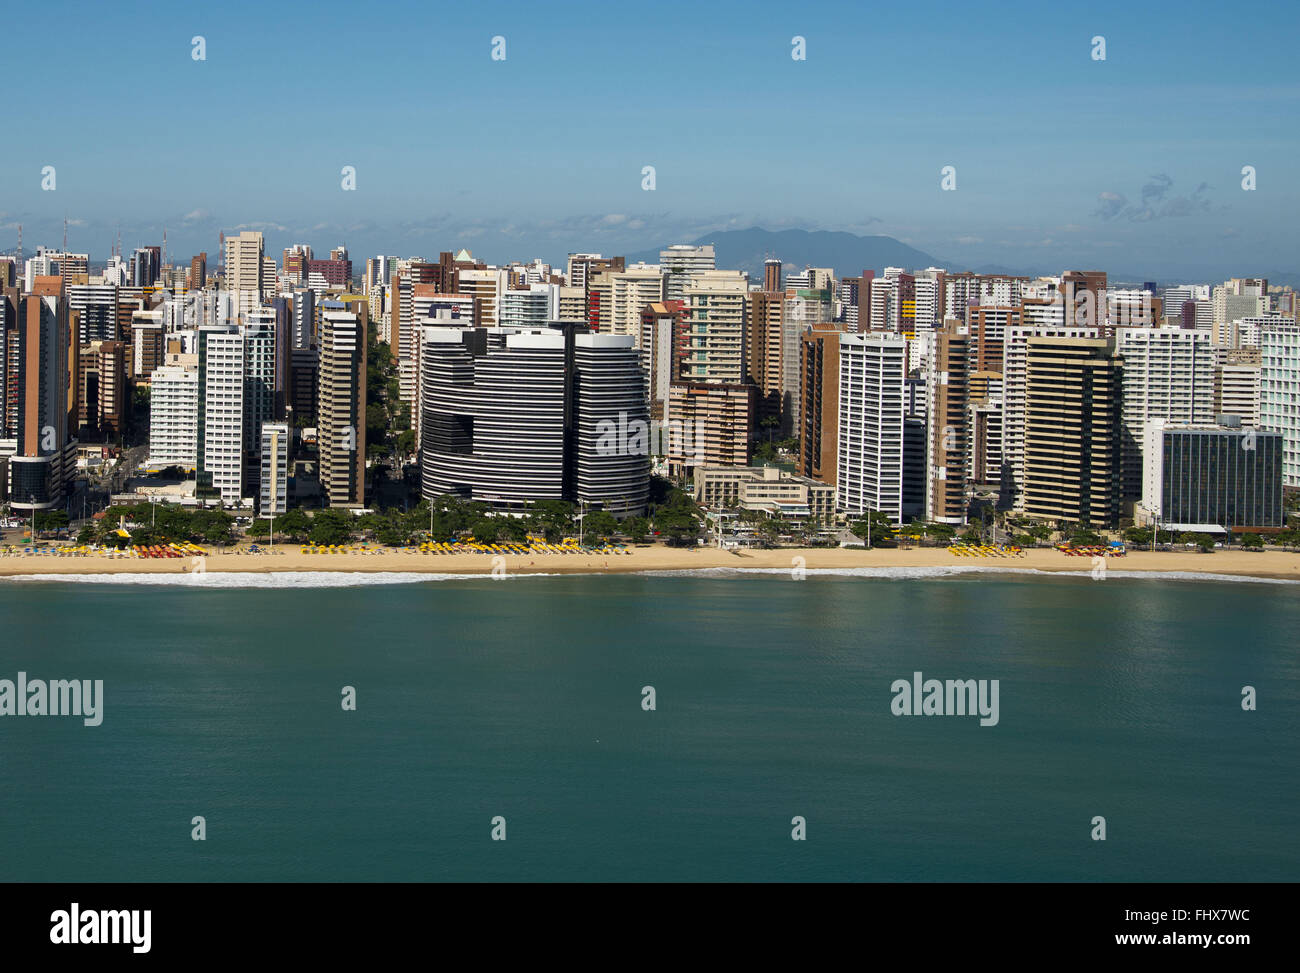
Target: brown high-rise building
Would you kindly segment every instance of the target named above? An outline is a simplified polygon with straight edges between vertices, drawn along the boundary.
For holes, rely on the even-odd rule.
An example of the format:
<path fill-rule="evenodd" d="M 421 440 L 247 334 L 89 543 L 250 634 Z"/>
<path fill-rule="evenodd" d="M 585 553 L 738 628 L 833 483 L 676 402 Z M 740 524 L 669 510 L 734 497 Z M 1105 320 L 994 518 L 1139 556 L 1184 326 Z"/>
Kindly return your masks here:
<path fill-rule="evenodd" d="M 962 331 L 956 322 L 950 322 L 936 333 L 933 379 L 929 386 L 929 454 L 927 458 L 927 519 L 940 523 L 961 524 L 966 520 L 966 498 L 968 431 L 970 336 Z"/>
<path fill-rule="evenodd" d="M 840 330 L 823 325 L 823 329 L 803 333 L 800 343 L 800 474 L 834 486 L 837 472 Z"/>
<path fill-rule="evenodd" d="M 16 287 L 0 287 L 0 438 L 16 438 L 18 434 L 22 372 L 20 314 L 23 307 L 23 300 Z"/>
<path fill-rule="evenodd" d="M 1121 436 L 1122 362 L 1114 356 L 1114 342 L 1102 339 L 1030 337 L 1027 343 L 1024 453 L 1023 458 L 1024 514 L 1038 519 L 1110 527 L 1118 525 L 1123 490 Z"/>
<path fill-rule="evenodd" d="M 785 397 L 798 394 L 797 389 L 789 388 L 796 367 L 790 356 L 798 353 L 798 345 L 792 342 L 786 348 L 785 333 L 785 293 L 763 291 L 749 294 L 748 306 L 749 316 L 746 346 L 747 359 L 746 366 L 747 380 L 759 388 L 759 426 L 768 427 L 774 419 L 785 435 L 789 433 L 786 423 L 795 410 Z"/>
<path fill-rule="evenodd" d="M 206 251 L 192 257 L 187 285 L 189 290 L 200 290 L 204 288 L 207 280 L 206 273 L 206 264 L 207 256 Z"/>
<path fill-rule="evenodd" d="M 124 428 L 126 400 L 125 344 L 118 341 L 96 341 L 80 346 L 78 360 L 78 428 L 80 437 L 107 440 L 120 436 Z"/>
<path fill-rule="evenodd" d="M 1003 368 L 1004 342 L 1008 328 L 1021 326 L 1021 308 L 983 305 L 973 305 L 968 308 L 969 332 L 971 340 L 972 366 L 975 371 L 1000 373 Z"/>
<path fill-rule="evenodd" d="M 345 311 L 326 309 L 322 312 L 319 345 L 318 439 L 320 481 L 330 505 L 336 507 L 364 507 L 366 408 L 366 375 L 368 302 L 356 301 Z"/>
<path fill-rule="evenodd" d="M 680 478 L 690 476 L 693 469 L 703 466 L 747 466 L 750 458 L 749 432 L 757 406 L 757 389 L 751 385 L 736 385 L 717 382 L 675 383 L 670 388 L 668 414 L 670 441 L 667 458 L 670 476 Z"/>
<path fill-rule="evenodd" d="M 864 270 L 861 276 L 844 278 L 841 282 L 842 304 L 842 316 L 846 332 L 853 333 L 864 333 L 870 330 L 871 318 L 871 289 L 875 274 L 874 270 Z"/>
<path fill-rule="evenodd" d="M 775 258 L 768 258 L 764 264 L 764 292 L 781 292 L 782 268 L 782 262 Z"/>
<path fill-rule="evenodd" d="M 11 501 L 16 510 L 51 509 L 61 504 L 72 463 L 69 435 L 69 391 L 75 380 L 75 368 L 68 356 L 73 333 L 69 320 L 65 280 L 56 276 L 36 276 L 30 295 L 21 298 L 18 310 L 19 338 L 19 405 L 17 453 L 10 458 Z"/>
<path fill-rule="evenodd" d="M 1062 292 L 1064 299 L 1065 326 L 1094 328 L 1100 336 L 1104 327 L 1107 311 L 1106 291 L 1107 285 L 1107 274 L 1103 271 L 1066 271 L 1062 276 Z"/>

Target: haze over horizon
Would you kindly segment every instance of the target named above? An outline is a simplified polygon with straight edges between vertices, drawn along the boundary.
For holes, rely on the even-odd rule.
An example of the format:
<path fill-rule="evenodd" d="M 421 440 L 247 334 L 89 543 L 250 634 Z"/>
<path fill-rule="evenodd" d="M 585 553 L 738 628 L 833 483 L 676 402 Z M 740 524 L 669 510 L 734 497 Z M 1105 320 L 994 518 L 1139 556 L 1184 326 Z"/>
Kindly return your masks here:
<path fill-rule="evenodd" d="M 308 17 L 236 1 L 217 11 L 183 11 L 150 2 L 90 30 L 61 33 L 55 59 L 47 43 L 51 23 L 87 10 L 74 4 L 14 9 L 7 20 L 10 76 L 39 79 L 39 95 L 11 102 L 10 150 L 0 160 L 0 252 L 13 249 L 21 222 L 25 250 L 60 245 L 67 216 L 69 248 L 105 259 L 120 227 L 124 249 L 160 244 L 165 226 L 172 257 L 216 251 L 218 230 L 263 229 L 269 253 L 302 241 L 322 252 L 344 242 L 356 259 L 378 253 L 427 255 L 464 246 L 491 262 L 538 257 L 558 264 L 569 251 L 632 253 L 744 228 L 827 230 L 888 236 L 958 267 L 1001 266 L 1019 271 L 1089 267 L 1165 280 L 1296 273 L 1297 139 L 1287 124 L 1300 100 L 1289 51 L 1300 13 L 1288 6 L 1264 12 L 1269 29 L 1220 30 L 1221 14 L 1209 4 L 1095 4 L 1085 15 L 1018 2 L 977 19 L 953 4 L 924 3 L 892 22 L 850 4 L 713 8 L 671 2 L 590 21 L 579 11 L 503 2 L 491 8 L 407 9 L 397 17 L 367 18 L 352 4 L 321 2 Z M 955 167 L 956 192 L 940 189 L 943 166 Z M 40 189 L 44 166 L 56 167 L 57 190 Z M 342 167 L 356 169 L 356 191 L 341 190 Z M 1255 167 L 1257 190 L 1243 191 L 1241 169 Z M 790 57 L 795 36 L 806 39 L 806 61 Z M 1106 38 L 1106 60 L 1093 60 L 1093 36 Z M 655 191 L 643 190 L 643 167 L 655 167 Z M 505 60 L 492 59 L 493 37 L 504 37 Z M 204 38 L 205 61 L 192 58 L 194 37 Z"/>

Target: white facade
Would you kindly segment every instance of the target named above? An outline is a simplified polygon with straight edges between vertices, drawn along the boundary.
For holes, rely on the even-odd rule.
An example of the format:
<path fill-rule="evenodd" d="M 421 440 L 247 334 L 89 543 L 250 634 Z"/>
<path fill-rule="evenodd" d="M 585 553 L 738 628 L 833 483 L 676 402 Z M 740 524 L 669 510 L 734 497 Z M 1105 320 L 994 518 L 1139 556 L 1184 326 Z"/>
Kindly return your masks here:
<path fill-rule="evenodd" d="M 878 334 L 840 335 L 840 358 L 837 475 L 837 505 L 840 510 L 857 515 L 869 510 L 885 512 L 894 523 L 901 523 L 903 494 L 905 340 L 900 336 Z"/>
<path fill-rule="evenodd" d="M 716 269 L 716 257 L 714 245 L 701 246 L 687 245 L 671 245 L 660 252 L 660 267 L 667 278 L 665 284 L 665 299 L 684 300 L 691 276 L 699 272 L 710 271 Z"/>
<path fill-rule="evenodd" d="M 256 231 L 247 231 L 226 238 L 225 271 L 226 290 L 238 292 L 238 308 L 241 313 L 260 306 L 263 281 L 263 233 Z"/>
<path fill-rule="evenodd" d="M 665 278 L 658 267 L 648 268 L 637 267 L 610 276 L 611 291 L 610 333 L 618 335 L 629 335 L 639 342 L 641 312 L 650 304 L 663 301 L 665 291 Z"/>
<path fill-rule="evenodd" d="M 1116 333 L 1117 355 L 1123 359 L 1123 392 L 1121 422 L 1123 435 L 1125 489 L 1128 496 L 1137 497 L 1141 488 L 1141 456 L 1148 422 L 1155 419 L 1201 423 L 1212 422 L 1214 415 L 1214 359 L 1209 333 L 1196 329 L 1150 327 L 1146 328 L 1119 328 Z"/>
<path fill-rule="evenodd" d="M 1290 328 L 1270 328 L 1261 333 L 1260 427 L 1281 432 L 1283 437 L 1283 485 L 1287 488 L 1300 487 L 1300 331 L 1294 325 Z"/>
<path fill-rule="evenodd" d="M 287 508 L 288 454 L 291 433 L 286 423 L 264 423 L 261 428 L 260 445 L 260 492 L 259 515 L 264 517 L 282 515 Z"/>
<path fill-rule="evenodd" d="M 692 276 L 686 292 L 686 319 L 687 345 L 681 371 L 683 381 L 709 381 L 737 384 L 744 382 L 746 367 L 747 300 L 748 286 L 745 274 L 737 271 L 705 271 Z"/>
<path fill-rule="evenodd" d="M 200 445 L 204 471 L 211 474 L 213 488 L 219 492 L 223 502 L 238 503 L 242 498 L 245 353 L 243 336 L 236 332 L 207 331 L 200 337 L 206 349 L 202 357 L 204 441 Z"/>
<path fill-rule="evenodd" d="M 177 466 L 187 470 L 196 469 L 198 453 L 198 426 L 199 374 L 196 367 L 166 366 L 157 369 L 151 374 L 149 464 L 156 467 Z"/>

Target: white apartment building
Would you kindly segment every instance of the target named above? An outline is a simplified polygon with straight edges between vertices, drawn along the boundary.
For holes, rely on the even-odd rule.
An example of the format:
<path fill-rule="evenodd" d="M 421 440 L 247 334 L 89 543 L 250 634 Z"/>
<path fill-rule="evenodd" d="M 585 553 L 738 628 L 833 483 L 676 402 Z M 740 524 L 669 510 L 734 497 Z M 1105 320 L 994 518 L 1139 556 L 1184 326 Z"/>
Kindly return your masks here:
<path fill-rule="evenodd" d="M 196 358 L 195 364 L 187 366 L 164 366 L 151 373 L 149 463 L 153 467 L 178 466 L 187 470 L 196 469 L 198 456 L 198 431 L 199 375 Z"/>
<path fill-rule="evenodd" d="M 499 326 L 512 327 L 545 328 L 551 320 L 558 320 L 559 306 L 559 286 L 545 283 L 533 283 L 526 289 L 508 289 L 502 293 L 499 315 Z M 472 303 L 465 324 L 472 324 Z M 423 321 L 425 316 L 418 314 L 418 307 L 416 321 Z"/>
<path fill-rule="evenodd" d="M 282 515 L 287 509 L 288 458 L 291 433 L 286 423 L 264 423 L 261 428 L 260 443 L 260 472 L 259 515 L 265 517 Z"/>
<path fill-rule="evenodd" d="M 692 274 L 716 270 L 716 257 L 714 245 L 710 244 L 701 246 L 689 245 L 672 245 L 660 252 L 660 267 L 666 278 L 664 299 L 685 301 L 685 296 Z"/>
<path fill-rule="evenodd" d="M 639 342 L 641 313 L 648 305 L 665 300 L 665 276 L 658 267 L 638 266 L 610 275 L 610 310 L 609 333 L 620 335 L 629 335 Z"/>
<path fill-rule="evenodd" d="M 244 337 L 235 331 L 206 330 L 200 334 L 200 375 L 202 402 L 203 440 L 199 447 L 203 471 L 211 476 L 211 486 L 219 492 L 223 502 L 238 504 L 242 498 L 244 430 L 245 353 Z"/>
<path fill-rule="evenodd" d="M 508 272 L 500 269 L 462 269 L 459 273 L 459 293 L 470 295 L 478 299 L 480 308 L 480 326 L 485 327 L 494 327 L 500 325 L 499 312 L 502 296 L 508 288 L 509 278 Z"/>
<path fill-rule="evenodd" d="M 1283 460 L 1282 467 L 1283 485 L 1287 488 L 1300 488 L 1300 328 L 1293 322 L 1290 328 L 1275 327 L 1263 330 L 1260 341 L 1261 365 L 1259 427 L 1279 431 L 1283 437 Z"/>
<path fill-rule="evenodd" d="M 745 381 L 746 363 L 747 301 L 748 285 L 746 276 L 740 271 L 704 271 L 692 275 L 686 291 L 686 320 L 687 346 L 682 366 L 682 380 L 694 382 L 705 381 L 740 385 Z"/>
<path fill-rule="evenodd" d="M 237 235 L 227 237 L 225 241 L 225 286 L 227 290 L 237 292 L 239 312 L 245 312 L 260 306 L 263 281 L 263 234 L 258 231 L 246 231 Z"/>
<path fill-rule="evenodd" d="M 903 500 L 904 434 L 905 339 L 899 336 L 875 333 L 840 335 L 840 357 L 837 474 L 837 507 L 851 514 L 861 514 L 868 510 L 885 512 L 894 523 L 901 523 Z"/>
<path fill-rule="evenodd" d="M 1141 458 L 1147 423 L 1154 419 L 1189 422 L 1199 424 L 1212 422 L 1214 417 L 1214 357 L 1209 334 L 1205 331 L 1172 327 L 1118 328 L 1116 335 L 1116 353 L 1123 361 L 1121 430 L 1125 497 L 1136 498 L 1141 494 Z"/>

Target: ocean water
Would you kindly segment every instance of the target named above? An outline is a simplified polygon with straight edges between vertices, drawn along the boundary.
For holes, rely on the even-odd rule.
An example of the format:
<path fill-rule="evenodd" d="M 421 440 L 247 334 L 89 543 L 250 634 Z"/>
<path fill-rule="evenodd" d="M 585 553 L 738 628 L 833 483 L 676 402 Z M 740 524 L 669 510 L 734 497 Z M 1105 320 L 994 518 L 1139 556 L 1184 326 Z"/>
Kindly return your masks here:
<path fill-rule="evenodd" d="M 733 573 L 508 578 L 299 576 L 0 580 L 0 679 L 104 679 L 104 719 L 94 728 L 73 717 L 0 716 L 0 879 L 25 881 L 512 880 L 1294 881 L 1300 878 L 1300 588 L 1289 584 L 950 572 L 816 574 Z M 918 671 L 926 678 L 999 680 L 999 724 L 982 727 L 977 716 L 893 716 L 891 684 Z M 342 686 L 356 687 L 357 711 L 341 709 Z M 1258 710 L 1242 711 L 1242 686 L 1255 687 Z M 193 816 L 206 818 L 206 841 L 191 840 Z M 1091 840 L 1094 816 L 1106 818 L 1106 841 Z M 807 840 L 790 840 L 795 815 L 805 819 Z M 506 841 L 491 840 L 495 817 L 505 818 Z M 644 686 L 654 686 L 656 710 L 642 709 Z"/>

